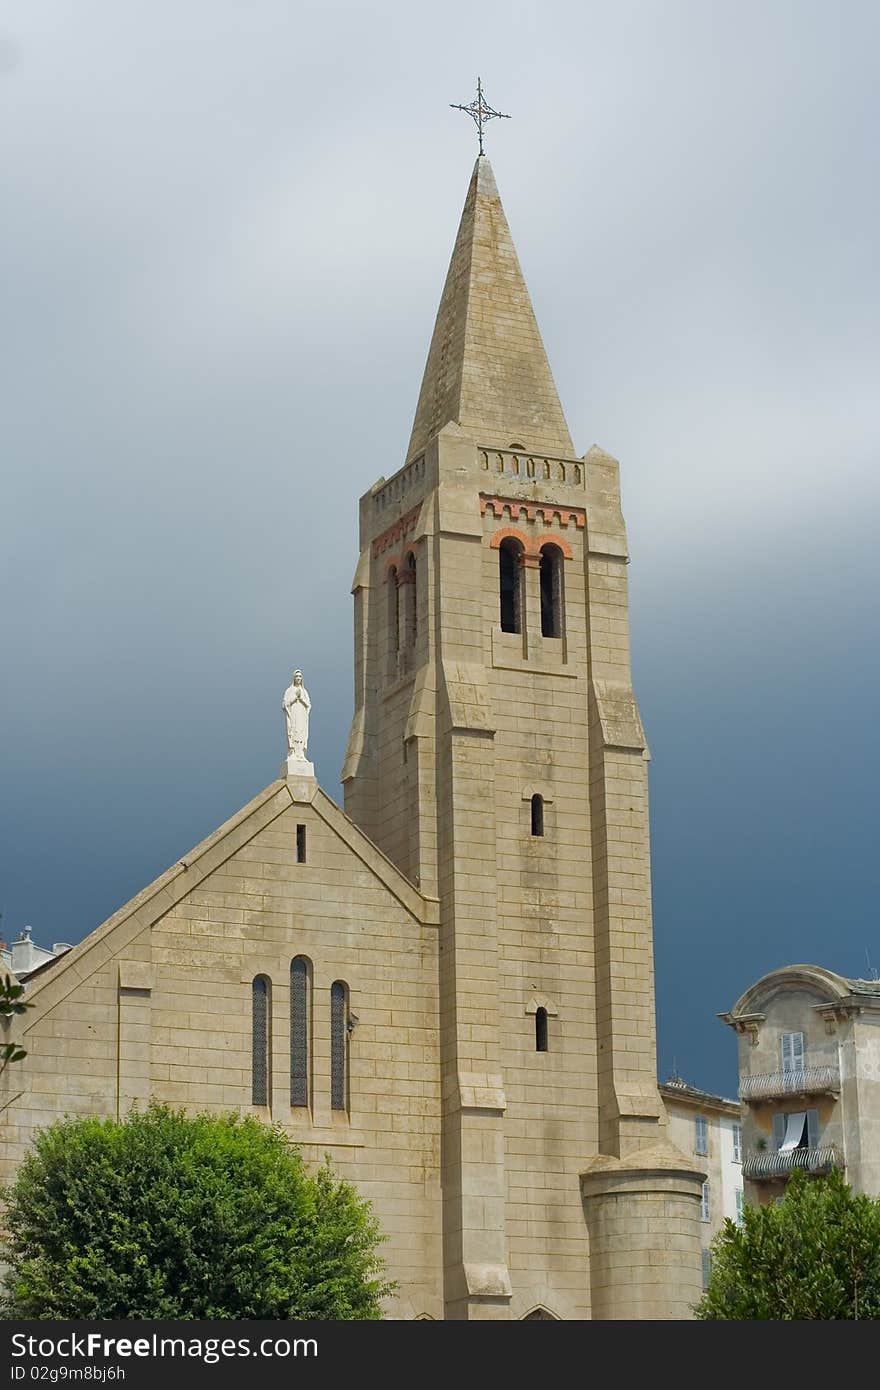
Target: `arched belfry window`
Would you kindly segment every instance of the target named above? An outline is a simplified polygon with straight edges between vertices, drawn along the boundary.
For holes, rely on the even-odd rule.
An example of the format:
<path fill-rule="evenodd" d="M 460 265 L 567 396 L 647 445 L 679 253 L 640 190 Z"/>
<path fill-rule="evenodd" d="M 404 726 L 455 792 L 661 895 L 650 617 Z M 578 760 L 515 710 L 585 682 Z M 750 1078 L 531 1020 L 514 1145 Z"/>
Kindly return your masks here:
<path fill-rule="evenodd" d="M 541 632 L 544 637 L 560 638 L 563 634 L 563 603 L 564 599 L 563 556 L 560 548 L 549 542 L 541 548 L 540 563 Z"/>
<path fill-rule="evenodd" d="M 309 1070 L 310 1066 L 309 1045 L 310 986 L 308 961 L 302 957 L 295 957 L 291 963 L 290 970 L 290 1103 L 292 1107 L 307 1107 L 309 1103 Z"/>
<path fill-rule="evenodd" d="M 511 537 L 506 537 L 499 546 L 500 623 L 502 631 L 513 633 L 522 633 L 522 620 L 523 548 L 520 542 Z"/>
<path fill-rule="evenodd" d="M 340 981 L 335 981 L 331 988 L 331 1109 L 337 1111 L 347 1110 L 348 1066 L 348 993 L 346 985 Z"/>
<path fill-rule="evenodd" d="M 535 1041 L 536 1051 L 541 1052 L 548 1052 L 548 1016 L 547 1009 L 543 1007 L 538 1007 L 535 1014 Z"/>
<path fill-rule="evenodd" d="M 270 1025 L 270 993 L 268 980 L 263 976 L 256 976 L 252 984 L 252 1104 L 256 1106 L 266 1106 L 269 1102 L 269 1047 Z"/>
<path fill-rule="evenodd" d="M 531 835 L 534 837 L 543 837 L 544 833 L 544 798 L 540 794 L 536 793 L 531 796 L 530 808 L 531 816 Z"/>
<path fill-rule="evenodd" d="M 415 555 L 409 551 L 406 560 L 406 591 L 405 595 L 406 615 L 406 643 L 408 647 L 415 647 L 417 635 L 417 564 Z"/>
<path fill-rule="evenodd" d="M 398 572 L 396 566 L 389 567 L 387 578 L 388 592 L 388 648 L 391 661 L 394 662 L 400 645 L 400 626 L 399 603 Z"/>

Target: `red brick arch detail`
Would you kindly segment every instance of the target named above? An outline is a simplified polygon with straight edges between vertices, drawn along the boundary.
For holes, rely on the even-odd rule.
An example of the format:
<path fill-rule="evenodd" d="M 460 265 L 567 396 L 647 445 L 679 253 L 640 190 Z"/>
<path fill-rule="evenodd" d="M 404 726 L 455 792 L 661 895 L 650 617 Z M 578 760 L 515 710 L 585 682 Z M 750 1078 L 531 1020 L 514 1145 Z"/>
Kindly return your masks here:
<path fill-rule="evenodd" d="M 396 570 L 399 577 L 403 564 L 403 558 L 399 555 L 387 557 L 385 565 L 384 578 L 384 582 L 388 581 L 390 577 L 392 569 Z"/>
<path fill-rule="evenodd" d="M 546 533 L 536 539 L 534 543 L 534 553 L 539 555 L 541 550 L 544 545 L 551 544 L 555 545 L 560 551 L 566 559 L 572 559 L 573 555 L 572 548 L 568 541 L 556 534 L 552 533 Z"/>
<path fill-rule="evenodd" d="M 504 527 L 494 532 L 490 540 L 490 548 L 499 548 L 503 540 L 507 538 L 513 538 L 519 541 L 523 548 L 525 554 L 529 554 L 530 550 L 530 544 L 529 539 L 525 533 L 518 529 L 513 527 Z"/>

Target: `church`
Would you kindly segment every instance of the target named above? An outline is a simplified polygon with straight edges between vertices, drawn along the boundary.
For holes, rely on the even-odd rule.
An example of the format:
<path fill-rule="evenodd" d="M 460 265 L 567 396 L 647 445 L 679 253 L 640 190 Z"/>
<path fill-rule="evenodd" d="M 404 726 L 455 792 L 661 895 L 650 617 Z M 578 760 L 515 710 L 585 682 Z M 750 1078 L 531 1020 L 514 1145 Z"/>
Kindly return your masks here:
<path fill-rule="evenodd" d="M 284 1129 L 310 1162 L 330 1161 L 375 1206 L 390 1276 L 398 1283 L 386 1316 L 398 1319 L 688 1319 L 701 1294 L 700 1209 L 704 1172 L 670 1143 L 656 1073 L 646 742 L 630 679 L 626 541 L 616 460 L 598 447 L 575 454 L 488 158 L 480 154 L 471 178 L 441 299 L 403 467 L 362 495 L 354 582 L 354 715 L 342 774 L 344 810 L 318 785 L 308 758 L 308 674 L 296 673 L 285 698 L 289 754 L 278 779 L 78 945 L 42 965 L 27 981 L 32 1008 L 19 1024 L 27 1059 L 3 1072 L 2 1180 L 9 1181 L 37 1129 L 66 1114 L 120 1116 L 154 1098 L 186 1109 L 251 1113 Z"/>

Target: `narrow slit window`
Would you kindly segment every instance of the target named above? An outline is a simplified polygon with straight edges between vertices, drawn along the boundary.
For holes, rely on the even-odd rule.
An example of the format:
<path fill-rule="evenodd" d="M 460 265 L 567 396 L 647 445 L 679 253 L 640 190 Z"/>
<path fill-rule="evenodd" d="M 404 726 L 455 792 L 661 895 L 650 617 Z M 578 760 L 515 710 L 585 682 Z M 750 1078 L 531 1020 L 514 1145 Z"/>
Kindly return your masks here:
<path fill-rule="evenodd" d="M 307 1107 L 309 1103 L 309 971 L 308 963 L 303 957 L 297 957 L 291 962 L 290 973 L 290 1102 L 292 1107 Z"/>
<path fill-rule="evenodd" d="M 265 977 L 259 976 L 253 980 L 252 987 L 252 1104 L 256 1106 L 268 1106 L 269 1080 L 268 1055 L 269 1025 L 269 986 Z"/>
<path fill-rule="evenodd" d="M 500 544 L 499 551 L 500 621 L 502 631 L 513 633 L 522 633 L 522 545 L 514 539 L 507 536 Z"/>
<path fill-rule="evenodd" d="M 531 798 L 531 835 L 534 837 L 544 837 L 544 798 L 539 794 L 534 794 Z"/>
<path fill-rule="evenodd" d="M 296 862 L 302 864 L 306 862 L 306 826 L 302 824 L 298 824 L 296 828 Z"/>
<path fill-rule="evenodd" d="M 546 1008 L 540 1007 L 536 1010 L 535 1019 L 535 1041 L 536 1051 L 541 1052 L 548 1052 L 548 1016 Z"/>
<path fill-rule="evenodd" d="M 418 607 L 417 602 L 417 562 L 414 554 L 410 552 L 407 557 L 406 564 L 407 583 L 406 588 L 406 639 L 408 647 L 415 647 L 417 638 Z"/>
<path fill-rule="evenodd" d="M 387 579 L 388 589 L 388 646 L 391 662 L 395 662 L 400 643 L 400 630 L 398 571 L 393 565 L 389 570 Z"/>
<path fill-rule="evenodd" d="M 348 1049 L 347 988 L 343 982 L 335 981 L 331 988 L 331 1108 L 336 1111 L 345 1111 L 347 1107 L 347 1055 Z"/>
<path fill-rule="evenodd" d="M 548 544 L 542 547 L 540 557 L 541 632 L 544 637 L 560 638 L 563 634 L 563 557 L 558 545 Z"/>

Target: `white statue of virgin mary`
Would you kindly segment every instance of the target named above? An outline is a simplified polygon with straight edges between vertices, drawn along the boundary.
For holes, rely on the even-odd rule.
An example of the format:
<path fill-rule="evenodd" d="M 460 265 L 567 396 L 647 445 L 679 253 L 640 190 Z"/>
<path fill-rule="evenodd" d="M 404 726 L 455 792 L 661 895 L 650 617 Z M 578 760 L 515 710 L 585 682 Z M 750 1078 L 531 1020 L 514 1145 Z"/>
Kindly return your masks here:
<path fill-rule="evenodd" d="M 308 692 L 303 683 L 303 676 L 301 670 L 294 670 L 292 678 L 292 682 L 285 692 L 282 703 L 286 721 L 288 756 L 286 770 L 289 775 L 298 771 L 312 775 L 314 767 L 306 760 L 311 702 Z"/>

